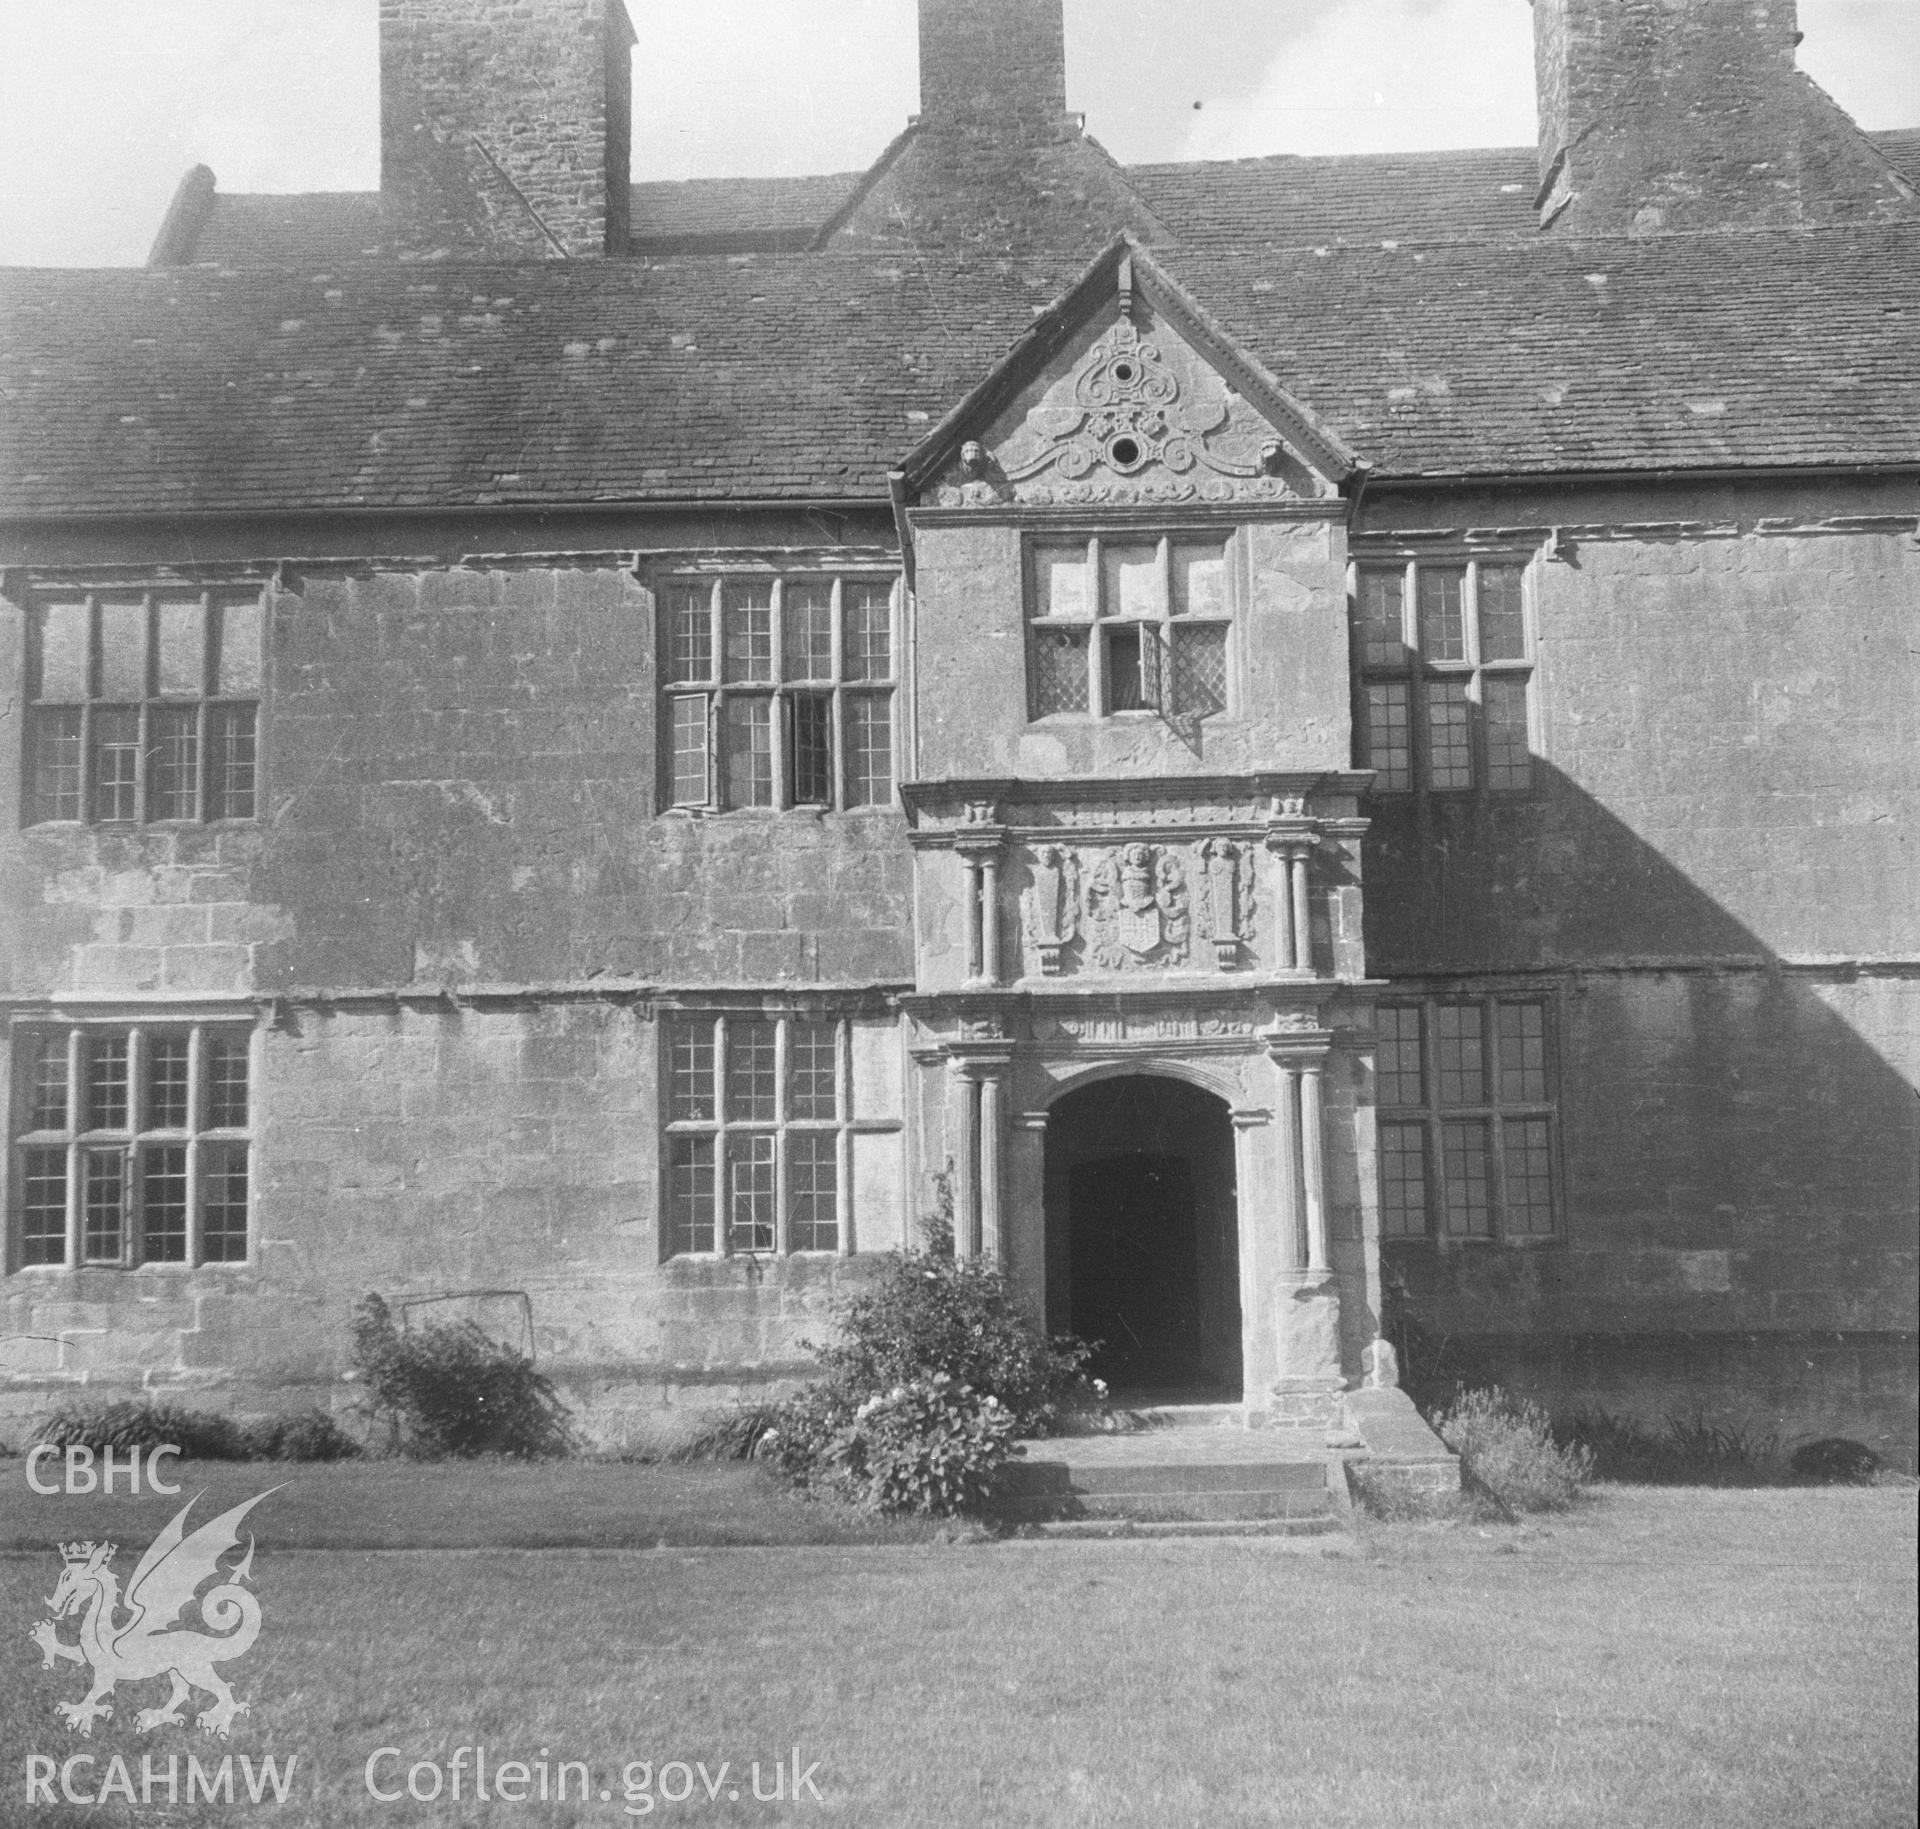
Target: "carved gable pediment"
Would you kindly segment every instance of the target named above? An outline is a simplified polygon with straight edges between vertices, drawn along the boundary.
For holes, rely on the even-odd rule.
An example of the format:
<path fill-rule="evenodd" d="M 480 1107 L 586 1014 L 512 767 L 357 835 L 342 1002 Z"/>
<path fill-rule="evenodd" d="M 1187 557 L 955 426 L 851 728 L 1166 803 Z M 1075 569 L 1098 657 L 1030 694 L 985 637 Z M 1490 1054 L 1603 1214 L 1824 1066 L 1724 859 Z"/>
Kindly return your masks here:
<path fill-rule="evenodd" d="M 1060 303 L 1001 371 L 975 392 L 908 461 L 908 479 L 926 505 L 942 507 L 1318 500 L 1333 496 L 1352 459 L 1265 371 L 1235 348 L 1133 244 L 1120 244 Z"/>

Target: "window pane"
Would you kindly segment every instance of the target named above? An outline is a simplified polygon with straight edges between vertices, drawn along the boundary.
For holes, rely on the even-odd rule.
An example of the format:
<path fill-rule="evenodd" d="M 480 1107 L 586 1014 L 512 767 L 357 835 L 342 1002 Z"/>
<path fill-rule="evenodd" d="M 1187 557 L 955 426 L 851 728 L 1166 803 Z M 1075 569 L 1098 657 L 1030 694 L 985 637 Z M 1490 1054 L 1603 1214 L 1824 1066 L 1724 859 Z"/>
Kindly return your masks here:
<path fill-rule="evenodd" d="M 1470 709 L 1465 681 L 1430 681 L 1426 693 L 1427 714 L 1429 786 L 1437 791 L 1470 788 L 1473 782 Z"/>
<path fill-rule="evenodd" d="M 834 1120 L 837 1116 L 837 1029 L 834 1023 L 795 1019 L 790 1023 L 788 1042 L 789 1100 L 787 1116 L 795 1120 Z"/>
<path fill-rule="evenodd" d="M 1528 727 L 1528 684 L 1522 679 L 1491 677 L 1484 680 L 1488 783 L 1495 790 L 1528 790 L 1533 783 Z"/>
<path fill-rule="evenodd" d="M 847 733 L 847 806 L 854 807 L 890 805 L 893 797 L 893 772 L 890 699 L 874 694 L 850 695 L 846 701 Z"/>
<path fill-rule="evenodd" d="M 208 711 L 210 755 L 208 816 L 215 820 L 254 818 L 256 810 L 256 708 L 251 705 L 214 706 Z"/>
<path fill-rule="evenodd" d="M 83 1152 L 82 1221 L 82 1259 L 89 1263 L 118 1263 L 124 1255 L 125 1159 L 120 1150 L 90 1150 Z"/>
<path fill-rule="evenodd" d="M 1382 1108 L 1413 1107 L 1425 1105 L 1421 1010 L 1408 1006 L 1383 1006 L 1377 1011 L 1376 1098 Z"/>
<path fill-rule="evenodd" d="M 1422 655 L 1429 662 L 1464 661 L 1467 657 L 1464 616 L 1465 567 L 1420 566 L 1418 573 L 1418 596 Z"/>
<path fill-rule="evenodd" d="M 1548 1097 L 1546 1067 L 1544 1006 L 1537 1003 L 1500 1003 L 1496 1010 L 1499 1062 L 1499 1089 L 1501 1102 L 1513 1104 L 1545 1103 Z"/>
<path fill-rule="evenodd" d="M 63 1131 L 67 1128 L 69 1107 L 68 1098 L 67 1038 L 63 1035 L 34 1036 L 27 1047 L 27 1128 L 31 1131 Z"/>
<path fill-rule="evenodd" d="M 672 804 L 678 806 L 705 806 L 710 800 L 709 769 L 709 700 L 705 695 L 676 697 L 671 702 L 672 778 Z"/>
<path fill-rule="evenodd" d="M 891 609 L 891 586 L 871 582 L 846 584 L 843 588 L 845 623 L 845 678 L 851 681 L 883 680 L 892 678 Z"/>
<path fill-rule="evenodd" d="M 788 1142 L 789 1207 L 789 1248 L 794 1251 L 830 1251 L 838 1248 L 838 1132 L 795 1132 Z"/>
<path fill-rule="evenodd" d="M 1549 1125 L 1545 1119 L 1508 1120 L 1502 1125 L 1505 1180 L 1505 1229 L 1509 1236 L 1539 1235 L 1553 1231 L 1552 1191 Z"/>
<path fill-rule="evenodd" d="M 32 820 L 79 820 L 82 815 L 82 711 L 78 707 L 35 709 L 30 714 L 32 769 Z"/>
<path fill-rule="evenodd" d="M 1197 718 L 1223 714 L 1227 708 L 1227 629 L 1223 624 L 1172 628 L 1169 633 L 1172 665 L 1172 710 L 1175 715 Z"/>
<path fill-rule="evenodd" d="M 673 683 L 713 679 L 711 586 L 703 584 L 677 584 L 668 587 L 666 612 L 668 637 L 667 680 Z"/>
<path fill-rule="evenodd" d="M 1088 653 L 1088 630 L 1081 629 L 1036 628 L 1032 631 L 1033 681 L 1033 716 L 1037 718 L 1059 713 L 1087 712 L 1089 704 Z"/>
<path fill-rule="evenodd" d="M 153 820 L 187 820 L 198 816 L 198 707 L 185 706 L 156 706 L 149 711 L 149 818 Z"/>
<path fill-rule="evenodd" d="M 1375 788 L 1386 791 L 1407 791 L 1412 785 L 1409 703 L 1409 686 L 1403 682 L 1372 682 L 1366 687 L 1365 708 L 1366 725 L 1362 735 L 1366 764 L 1376 771 Z"/>
<path fill-rule="evenodd" d="M 142 1128 L 153 1130 L 186 1129 L 189 1124 L 189 1039 L 186 1035 L 148 1035 L 145 1045 L 145 1102 Z"/>
<path fill-rule="evenodd" d="M 833 765 L 831 731 L 832 697 L 827 694 L 793 694 L 788 700 L 788 776 L 792 804 L 826 806 L 832 799 Z"/>
<path fill-rule="evenodd" d="M 249 1037 L 243 1034 L 215 1032 L 207 1038 L 205 1068 L 207 1080 L 206 1101 L 208 1127 L 216 1129 L 243 1129 L 249 1123 Z"/>
<path fill-rule="evenodd" d="M 1427 1200 L 1424 1144 L 1425 1126 L 1410 1124 L 1384 1124 L 1380 1130 L 1381 1199 L 1382 1233 L 1388 1237 L 1423 1237 L 1427 1230 Z"/>
<path fill-rule="evenodd" d="M 89 657 L 90 606 L 84 601 L 51 603 L 41 611 L 40 628 L 38 697 L 44 701 L 76 703 L 90 697 Z"/>
<path fill-rule="evenodd" d="M 1396 568 L 1390 571 L 1365 571 L 1359 576 L 1360 608 L 1364 662 L 1370 666 L 1404 667 L 1408 657 L 1404 638 L 1404 570 Z"/>
<path fill-rule="evenodd" d="M 1101 549 L 1103 586 L 1100 613 L 1107 617 L 1158 618 L 1165 614 L 1157 545 L 1124 545 L 1107 543 Z"/>
<path fill-rule="evenodd" d="M 712 1122 L 716 1115 L 714 1095 L 715 1067 L 715 1029 L 710 1021 L 688 1020 L 671 1024 L 669 1044 L 669 1109 L 672 1122 Z"/>
<path fill-rule="evenodd" d="M 1170 568 L 1173 593 L 1172 612 L 1176 615 L 1227 617 L 1230 609 L 1227 584 L 1226 548 L 1222 543 L 1176 543 L 1171 546 Z"/>
<path fill-rule="evenodd" d="M 1088 548 L 1082 543 L 1069 546 L 1039 546 L 1034 553 L 1035 585 L 1034 613 L 1037 617 L 1050 618 L 1088 619 L 1091 613 L 1088 588 Z"/>
<path fill-rule="evenodd" d="M 832 649 L 832 587 L 824 581 L 789 583 L 784 587 L 783 610 L 784 634 L 784 677 L 791 682 L 830 681 L 833 676 Z"/>
<path fill-rule="evenodd" d="M 133 821 L 137 814 L 137 787 L 139 752 L 139 709 L 126 706 L 99 706 L 93 711 L 93 816 L 96 821 L 111 822 Z"/>
<path fill-rule="evenodd" d="M 725 679 L 736 682 L 770 682 L 773 678 L 772 632 L 772 580 L 732 581 L 723 586 Z"/>
<path fill-rule="evenodd" d="M 669 1142 L 667 1253 L 712 1253 L 715 1248 L 715 1140 L 710 1137 L 674 1136 Z"/>
<path fill-rule="evenodd" d="M 101 695 L 111 699 L 144 699 L 147 695 L 147 606 L 143 599 L 104 602 L 101 606 Z"/>
<path fill-rule="evenodd" d="M 67 1159 L 65 1149 L 35 1149 L 25 1152 L 19 1260 L 25 1265 L 63 1264 L 66 1260 Z"/>
<path fill-rule="evenodd" d="M 220 627 L 217 691 L 220 696 L 255 697 L 260 691 L 262 676 L 262 605 L 256 597 L 223 604 L 219 609 Z"/>
<path fill-rule="evenodd" d="M 196 598 L 163 600 L 158 607 L 159 650 L 156 687 L 162 695 L 199 696 L 205 691 L 205 642 L 206 614 L 201 600 Z"/>
<path fill-rule="evenodd" d="M 1442 1106 L 1477 1105 L 1487 1102 L 1484 1056 L 1484 1021 L 1480 1004 L 1440 1004 L 1435 1010 L 1435 1041 L 1439 1101 Z"/>
<path fill-rule="evenodd" d="M 1106 710 L 1110 713 L 1156 709 L 1159 701 L 1157 670 L 1158 646 L 1156 629 L 1146 625 L 1108 627 L 1100 632 L 1105 646 L 1106 684 Z"/>
<path fill-rule="evenodd" d="M 1523 570 L 1519 567 L 1482 565 L 1478 572 L 1478 601 L 1480 625 L 1480 656 L 1483 661 L 1524 660 L 1526 652 L 1523 600 Z"/>
<path fill-rule="evenodd" d="M 1484 1120 L 1449 1121 L 1442 1126 L 1445 1225 L 1447 1234 L 1454 1237 L 1483 1237 L 1491 1234 L 1487 1140 L 1488 1125 Z"/>
<path fill-rule="evenodd" d="M 82 1054 L 82 1071 L 86 1094 L 85 1128 L 90 1130 L 123 1131 L 129 1129 L 129 1040 L 124 1036 L 94 1036 L 84 1040 Z"/>
<path fill-rule="evenodd" d="M 776 1247 L 775 1137 L 767 1132 L 731 1135 L 727 1143 L 729 1195 L 728 1208 L 728 1247 L 731 1252 L 772 1252 Z"/>
<path fill-rule="evenodd" d="M 777 1117 L 776 1024 L 770 1020 L 737 1019 L 728 1021 L 725 1117 L 729 1123 L 771 1122 Z"/>
<path fill-rule="evenodd" d="M 187 1147 L 181 1144 L 148 1147 L 142 1152 L 140 1189 L 142 1256 L 149 1262 L 186 1262 L 188 1231 Z"/>
<path fill-rule="evenodd" d="M 202 1146 L 202 1260 L 209 1262 L 243 1262 L 247 1255 L 248 1149 L 244 1143 L 210 1143 Z"/>
<path fill-rule="evenodd" d="M 771 806 L 773 797 L 771 699 L 732 697 L 725 702 L 725 751 L 726 803 L 729 808 Z"/>

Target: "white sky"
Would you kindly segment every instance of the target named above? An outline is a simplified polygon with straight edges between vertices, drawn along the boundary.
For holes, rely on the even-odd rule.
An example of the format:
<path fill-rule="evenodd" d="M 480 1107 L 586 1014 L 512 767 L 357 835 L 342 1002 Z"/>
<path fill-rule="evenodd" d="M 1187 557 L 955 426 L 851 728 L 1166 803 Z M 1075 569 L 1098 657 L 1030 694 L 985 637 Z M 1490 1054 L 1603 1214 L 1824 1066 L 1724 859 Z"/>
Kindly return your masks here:
<path fill-rule="evenodd" d="M 211 165 L 225 190 L 373 189 L 378 183 L 377 0 L 0 0 L 0 264 L 89 265 L 142 262 L 180 175 L 196 161 Z M 1087 112 L 1090 128 L 1122 161 L 1521 144 L 1535 135 L 1528 0 L 1068 0 L 1070 104 Z M 844 170 L 865 167 L 917 106 L 915 0 L 629 0 L 637 28 L 635 176 L 645 178 Z M 1920 126 L 1920 0 L 1801 0 L 1801 62 L 1867 129 Z"/>

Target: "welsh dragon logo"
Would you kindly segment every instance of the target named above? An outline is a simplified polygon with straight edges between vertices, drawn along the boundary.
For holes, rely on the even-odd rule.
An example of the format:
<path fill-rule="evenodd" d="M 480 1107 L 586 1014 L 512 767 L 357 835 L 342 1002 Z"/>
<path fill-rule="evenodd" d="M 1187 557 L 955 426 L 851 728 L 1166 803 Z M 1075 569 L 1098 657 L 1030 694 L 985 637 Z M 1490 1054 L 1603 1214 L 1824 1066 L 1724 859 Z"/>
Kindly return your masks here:
<path fill-rule="evenodd" d="M 213 1696 L 213 1704 L 195 1717 L 199 1728 L 225 1738 L 236 1716 L 249 1712 L 214 1666 L 240 1658 L 253 1646 L 262 1624 L 259 1603 L 249 1588 L 254 1550 L 251 1534 L 242 1560 L 224 1569 L 220 1560 L 238 1547 L 241 1521 L 278 1486 L 238 1505 L 187 1534 L 186 1520 L 197 1500 L 189 1500 L 147 1548 L 122 1594 L 110 1565 L 118 1545 L 88 1541 L 60 1545 L 64 1568 L 48 1603 L 52 1613 L 29 1631 L 50 1671 L 61 1661 L 91 1666 L 93 1683 L 84 1699 L 54 1705 L 69 1729 L 89 1738 L 95 1721 L 112 1718 L 111 1694 L 118 1684 L 170 1677 L 173 1690 L 163 1706 L 143 1709 L 134 1718 L 138 1733 L 185 1723 L 183 1711 L 197 1689 Z M 57 1621 L 81 1612 L 78 1644 L 67 1644 L 57 1636 Z M 200 1618 L 212 1631 L 194 1631 L 176 1623 L 196 1599 Z M 217 1578 L 220 1583 L 201 1595 L 202 1585 Z"/>

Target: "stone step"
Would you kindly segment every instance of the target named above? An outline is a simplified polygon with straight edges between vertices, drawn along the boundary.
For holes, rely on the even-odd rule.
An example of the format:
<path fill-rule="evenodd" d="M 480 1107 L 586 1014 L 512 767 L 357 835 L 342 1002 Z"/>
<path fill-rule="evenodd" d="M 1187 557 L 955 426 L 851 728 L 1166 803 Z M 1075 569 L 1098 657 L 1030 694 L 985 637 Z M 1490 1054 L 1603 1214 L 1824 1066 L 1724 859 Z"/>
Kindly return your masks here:
<path fill-rule="evenodd" d="M 1001 1489 L 1010 1495 L 1035 1496 L 1046 1494 L 1125 1494 L 1301 1491 L 1325 1495 L 1327 1480 L 1324 1464 L 1317 1460 L 1238 1460 L 1225 1462 L 1081 1461 L 1048 1458 L 1011 1463 L 1001 1475 Z"/>
<path fill-rule="evenodd" d="M 1132 1538 L 1146 1539 L 1192 1537 L 1289 1538 L 1318 1538 L 1341 1528 L 1341 1520 L 1331 1513 L 1322 1516 L 1284 1519 L 1151 1521 L 1109 1517 L 1039 1521 L 1023 1525 L 1021 1534 L 1052 1540 L 1102 1540 Z"/>

